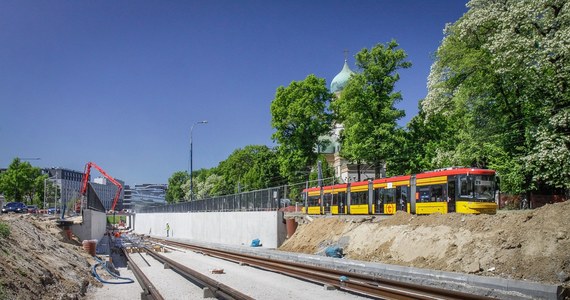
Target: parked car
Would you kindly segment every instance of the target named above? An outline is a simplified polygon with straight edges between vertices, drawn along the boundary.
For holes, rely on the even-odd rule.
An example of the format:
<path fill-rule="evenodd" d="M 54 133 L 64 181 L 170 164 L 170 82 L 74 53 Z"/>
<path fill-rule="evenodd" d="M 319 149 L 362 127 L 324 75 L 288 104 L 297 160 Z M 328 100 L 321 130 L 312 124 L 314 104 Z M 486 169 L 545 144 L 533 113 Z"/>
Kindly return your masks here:
<path fill-rule="evenodd" d="M 38 209 L 36 205 L 28 205 L 27 208 L 27 212 L 30 213 L 34 214 L 38 213 Z"/>
<path fill-rule="evenodd" d="M 54 207 L 50 208 L 48 208 L 48 214 L 60 213 L 60 209 L 58 207 L 57 209 Z"/>
<path fill-rule="evenodd" d="M 7 213 L 12 212 L 19 213 L 23 213 L 27 212 L 27 207 L 24 203 L 20 202 L 8 202 L 2 209 L 2 213 Z"/>

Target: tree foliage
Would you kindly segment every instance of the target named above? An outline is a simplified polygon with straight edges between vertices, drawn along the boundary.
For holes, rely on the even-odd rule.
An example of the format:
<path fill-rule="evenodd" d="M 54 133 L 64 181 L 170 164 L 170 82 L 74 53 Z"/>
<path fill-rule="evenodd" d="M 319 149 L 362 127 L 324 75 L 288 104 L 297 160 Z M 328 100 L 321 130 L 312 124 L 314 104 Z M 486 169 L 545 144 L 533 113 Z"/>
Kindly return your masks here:
<path fill-rule="evenodd" d="M 394 91 L 394 87 L 399 78 L 398 70 L 411 67 L 411 63 L 405 60 L 407 56 L 403 49 L 398 49 L 397 41 L 392 41 L 386 44 L 378 44 L 370 49 L 363 49 L 356 56 L 356 65 L 363 71 L 357 74 L 353 74 L 342 92 L 340 99 L 335 100 L 331 105 L 336 121 L 343 124 L 344 128 L 340 135 L 341 147 L 341 156 L 358 164 L 363 163 L 374 164 L 376 177 L 381 177 L 383 163 L 389 159 L 398 155 L 397 150 L 403 142 L 403 132 L 395 123 L 405 115 L 404 110 L 396 109 L 394 105 L 402 99 L 400 91 Z"/>
<path fill-rule="evenodd" d="M 497 169 L 501 177 L 502 189 L 512 194 L 555 187 L 568 189 L 570 185 L 570 172 L 568 132 L 568 112 L 570 105 L 570 5 L 567 1 L 551 0 L 473 0 L 468 3 L 469 11 L 457 22 L 446 27 L 444 39 L 436 54 L 436 58 L 428 79 L 428 94 L 421 107 L 425 127 L 433 126 L 436 120 L 444 119 L 448 126 L 441 131 L 445 134 L 428 146 L 435 148 L 419 150 L 430 155 L 421 159 L 431 161 L 431 167 L 450 165 L 467 165 Z M 417 153 L 414 158 L 419 162 Z M 422 120 L 415 120 L 417 125 Z"/>
<path fill-rule="evenodd" d="M 193 193 L 193 199 L 203 199 L 211 197 L 218 195 L 216 191 L 216 188 L 222 180 L 221 176 L 216 174 L 217 168 L 212 168 L 210 169 L 202 169 L 198 170 L 193 173 L 193 182 L 194 186 Z M 185 194 L 184 198 L 190 200 L 190 180 L 188 180 L 181 186 Z"/>
<path fill-rule="evenodd" d="M 216 169 L 216 174 L 222 177 L 216 186 L 215 192 L 218 195 L 238 193 L 238 189 L 245 191 L 260 189 L 281 184 L 280 178 L 278 161 L 276 152 L 268 147 L 263 145 L 249 145 L 241 149 L 237 149 L 225 160 L 221 162 Z"/>
<path fill-rule="evenodd" d="M 165 198 L 168 203 L 175 203 L 182 202 L 189 199 L 185 197 L 186 193 L 182 187 L 184 184 L 190 180 L 190 176 L 187 172 L 183 171 L 176 171 L 168 180 L 168 187 L 166 191 L 166 195 Z"/>
<path fill-rule="evenodd" d="M 335 176 L 334 168 L 327 161 L 323 154 L 319 154 L 319 156 L 316 163 L 313 167 L 311 172 L 309 176 L 310 186 L 316 186 L 318 182 L 318 162 L 321 161 L 321 167 L 322 173 L 323 185 L 330 185 L 335 183 L 339 183 L 339 180 Z"/>
<path fill-rule="evenodd" d="M 29 204 L 35 199 L 33 198 L 43 197 L 44 182 L 42 181 L 47 177 L 42 175 L 40 168 L 32 167 L 29 162 L 21 162 L 20 158 L 15 158 L 9 166 L 6 172 L 0 174 L 0 191 L 8 201 L 25 202 Z"/>
<path fill-rule="evenodd" d="M 324 79 L 318 78 L 314 75 L 310 75 L 301 81 L 294 81 L 287 87 L 282 86 L 277 89 L 275 97 L 271 104 L 272 126 L 276 131 L 272 137 L 278 144 L 277 150 L 280 172 L 291 183 L 296 183 L 307 179 L 311 168 L 315 163 L 318 155 L 315 150 L 320 144 L 319 137 L 330 132 L 332 124 L 332 118 L 327 108 L 332 96 L 327 87 Z"/>

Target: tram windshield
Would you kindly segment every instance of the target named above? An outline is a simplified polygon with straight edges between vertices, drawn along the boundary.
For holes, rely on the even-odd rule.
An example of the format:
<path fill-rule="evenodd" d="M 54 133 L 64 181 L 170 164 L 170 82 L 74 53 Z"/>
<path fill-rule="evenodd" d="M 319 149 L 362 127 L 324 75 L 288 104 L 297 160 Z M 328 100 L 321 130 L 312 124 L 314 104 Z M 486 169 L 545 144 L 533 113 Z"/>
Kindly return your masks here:
<path fill-rule="evenodd" d="M 459 177 L 460 194 L 459 197 L 462 198 L 473 199 L 474 201 L 485 202 L 494 202 L 495 188 L 495 179 L 494 175 L 474 175 L 468 176 L 464 175 Z"/>
<path fill-rule="evenodd" d="M 479 175 L 474 178 L 475 199 L 485 202 L 494 202 L 494 191 L 495 185 L 494 176 L 490 175 Z"/>

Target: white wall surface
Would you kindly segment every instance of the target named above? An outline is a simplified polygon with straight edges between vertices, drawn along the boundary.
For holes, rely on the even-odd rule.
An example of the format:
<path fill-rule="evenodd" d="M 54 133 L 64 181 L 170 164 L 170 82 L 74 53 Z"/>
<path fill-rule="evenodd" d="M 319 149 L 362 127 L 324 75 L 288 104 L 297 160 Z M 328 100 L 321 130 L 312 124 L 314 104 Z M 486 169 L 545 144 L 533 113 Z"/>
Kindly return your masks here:
<path fill-rule="evenodd" d="M 271 211 L 269 212 L 214 212 L 192 213 L 152 213 L 136 214 L 134 229 L 135 233 L 155 236 L 166 237 L 166 223 L 170 224 L 170 237 L 181 239 L 189 239 L 197 241 L 233 245 L 250 245 L 252 240 L 258 238 L 265 248 L 276 248 L 285 240 L 286 230 L 283 220 L 282 212 Z"/>

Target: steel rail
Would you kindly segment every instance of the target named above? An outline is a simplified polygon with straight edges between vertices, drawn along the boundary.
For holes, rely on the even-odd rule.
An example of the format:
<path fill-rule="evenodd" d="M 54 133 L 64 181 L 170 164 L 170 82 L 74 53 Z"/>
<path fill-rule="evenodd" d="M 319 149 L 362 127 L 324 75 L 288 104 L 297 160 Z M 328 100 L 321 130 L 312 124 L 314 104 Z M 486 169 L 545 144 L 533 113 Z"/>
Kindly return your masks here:
<path fill-rule="evenodd" d="M 127 251 L 123 248 L 122 250 L 126 257 L 128 261 L 128 265 L 129 265 L 142 288 L 145 295 L 148 299 L 160 300 L 164 300 L 164 298 L 148 278 L 136 264 L 132 259 Z"/>
<path fill-rule="evenodd" d="M 164 240 L 155 238 L 150 238 L 166 244 L 174 245 L 224 259 L 240 263 L 244 263 L 250 265 L 299 278 L 333 286 L 340 289 L 376 297 L 381 297 L 385 299 L 463 299 L 467 300 L 492 299 L 487 297 L 433 287 L 426 286 L 386 279 L 363 274 L 349 273 L 337 270 L 309 265 L 293 262 L 262 258 L 257 256 L 245 254 L 237 254 L 227 251 L 215 249 L 168 240 Z M 342 276 L 346 276 L 346 280 L 341 280 Z"/>
<path fill-rule="evenodd" d="M 180 274 L 203 287 L 208 287 L 214 295 L 223 299 L 248 300 L 252 300 L 255 299 L 242 293 L 224 284 L 198 272 L 179 263 L 155 252 L 147 247 L 144 247 L 145 251 L 154 258 L 178 272 Z"/>

